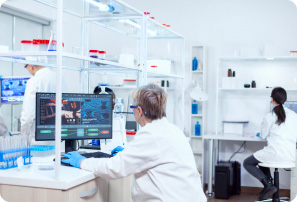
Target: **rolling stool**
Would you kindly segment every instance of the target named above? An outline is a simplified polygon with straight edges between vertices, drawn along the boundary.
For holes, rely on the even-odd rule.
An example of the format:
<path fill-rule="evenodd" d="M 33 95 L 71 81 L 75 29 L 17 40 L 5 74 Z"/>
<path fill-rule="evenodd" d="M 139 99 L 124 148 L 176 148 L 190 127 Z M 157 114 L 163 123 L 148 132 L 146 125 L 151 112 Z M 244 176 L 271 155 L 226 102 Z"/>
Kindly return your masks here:
<path fill-rule="evenodd" d="M 275 168 L 274 175 L 274 185 L 277 189 L 277 190 L 274 194 L 272 199 L 261 200 L 264 201 L 269 201 L 276 202 L 285 201 L 289 201 L 289 198 L 285 197 L 280 198 L 279 195 L 279 174 L 278 170 L 279 168 L 290 169 L 295 167 L 296 165 L 295 163 L 291 162 L 289 163 L 259 163 L 258 165 L 263 167 L 274 168 Z"/>

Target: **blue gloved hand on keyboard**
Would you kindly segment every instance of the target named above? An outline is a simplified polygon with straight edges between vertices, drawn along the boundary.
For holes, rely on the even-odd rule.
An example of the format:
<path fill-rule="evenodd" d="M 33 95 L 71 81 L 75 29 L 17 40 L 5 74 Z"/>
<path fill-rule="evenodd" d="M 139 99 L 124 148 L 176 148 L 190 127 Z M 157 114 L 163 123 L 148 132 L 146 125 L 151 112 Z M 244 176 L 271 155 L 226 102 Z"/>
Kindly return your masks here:
<path fill-rule="evenodd" d="M 124 150 L 124 148 L 120 146 L 118 146 L 111 151 L 112 156 L 114 156 L 119 152 Z"/>
<path fill-rule="evenodd" d="M 63 164 L 64 163 L 67 163 L 75 167 L 80 168 L 80 164 L 83 159 L 85 159 L 87 158 L 81 155 L 76 151 L 71 151 L 73 152 L 70 152 L 64 155 L 64 157 L 66 157 L 69 159 L 62 159 Z"/>

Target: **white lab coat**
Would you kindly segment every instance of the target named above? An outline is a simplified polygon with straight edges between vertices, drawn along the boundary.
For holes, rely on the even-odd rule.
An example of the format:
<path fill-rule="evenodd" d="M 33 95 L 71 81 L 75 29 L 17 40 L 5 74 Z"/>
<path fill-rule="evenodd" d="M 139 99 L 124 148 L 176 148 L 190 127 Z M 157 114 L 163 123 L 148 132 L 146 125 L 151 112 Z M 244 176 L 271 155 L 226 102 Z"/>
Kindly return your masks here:
<path fill-rule="evenodd" d="M 4 124 L 4 120 L 1 112 L 0 110 L 0 136 L 8 136 L 9 135 L 7 127 L 5 123 Z"/>
<path fill-rule="evenodd" d="M 275 163 L 296 162 L 296 151 L 297 129 L 297 114 L 293 111 L 289 109 L 284 107 L 285 112 L 286 116 L 285 122 L 279 125 L 275 123 L 277 119 L 276 113 L 272 112 L 266 115 L 262 123 L 261 136 L 263 139 L 267 139 L 267 146 L 253 154 L 258 161 L 265 163 Z"/>
<path fill-rule="evenodd" d="M 197 170 L 192 150 L 185 136 L 176 126 L 171 124 L 165 117 L 147 124 L 137 132 L 135 139 L 127 145 L 125 149 L 112 158 L 100 159 L 85 159 L 80 168 L 94 172 L 98 176 L 109 179 L 114 179 L 124 177 L 135 174 L 135 182 L 132 191 L 132 198 L 134 202 L 179 202 L 183 201 L 188 202 L 206 202 L 206 198 L 203 192 L 201 184 L 200 175 Z"/>
<path fill-rule="evenodd" d="M 56 73 L 50 68 L 47 67 L 40 69 L 36 72 L 34 76 L 28 80 L 25 92 L 23 104 L 20 122 L 21 120 L 21 134 L 24 135 L 30 136 L 32 142 L 30 143 L 35 144 L 36 144 L 35 139 L 35 127 L 36 105 L 36 93 L 39 92 L 48 92 L 55 93 L 56 89 Z M 42 143 L 46 144 L 46 142 L 39 142 Z"/>

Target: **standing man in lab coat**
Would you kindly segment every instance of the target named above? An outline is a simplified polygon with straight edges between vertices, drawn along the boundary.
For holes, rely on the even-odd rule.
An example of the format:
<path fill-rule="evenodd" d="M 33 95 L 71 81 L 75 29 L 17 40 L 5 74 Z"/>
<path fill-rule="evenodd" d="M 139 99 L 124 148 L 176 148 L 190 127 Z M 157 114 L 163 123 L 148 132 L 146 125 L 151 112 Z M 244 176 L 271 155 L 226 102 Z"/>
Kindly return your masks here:
<path fill-rule="evenodd" d="M 8 136 L 9 134 L 6 124 L 4 122 L 3 116 L 0 110 L 0 136 Z"/>
<path fill-rule="evenodd" d="M 258 166 L 259 162 L 266 163 L 275 163 L 279 164 L 283 163 L 294 162 L 296 161 L 296 151 L 297 129 L 297 114 L 293 111 L 283 106 L 283 105 L 287 99 L 287 93 L 282 87 L 278 87 L 274 88 L 271 94 L 272 102 L 274 106 L 273 111 L 269 113 L 264 117 L 261 128 L 261 136 L 263 139 L 267 139 L 267 146 L 260 150 L 256 152 L 245 160 L 243 164 L 245 169 L 253 176 L 259 180 L 264 186 L 264 189 L 260 192 L 258 200 L 264 200 L 271 197 L 278 189 L 272 184 L 272 177 L 270 172 L 270 168 Z"/>
<path fill-rule="evenodd" d="M 167 120 L 165 112 L 166 102 L 167 96 L 163 89 L 155 85 L 148 85 L 137 89 L 134 93 L 134 105 L 130 106 L 133 110 L 136 122 L 141 125 L 141 129 L 137 133 L 135 139 L 127 145 L 125 149 L 112 158 L 104 158 L 98 159 L 92 158 L 86 159 L 76 152 L 70 152 L 64 156 L 70 159 L 64 159 L 63 161 L 81 169 L 92 171 L 98 176 L 109 179 L 116 179 L 132 175 L 136 176 L 132 191 L 132 198 L 134 202 L 179 202 L 183 201 L 188 202 L 206 202 L 206 198 L 203 192 L 200 177 L 200 175 L 197 170 L 192 150 L 186 138 L 180 129 Z"/>
<path fill-rule="evenodd" d="M 56 74 L 51 68 L 42 66 L 28 64 L 24 66 L 27 70 L 33 77 L 28 80 L 25 92 L 22 110 L 21 115 L 21 134 L 27 136 L 29 141 L 31 141 L 31 144 L 36 144 L 35 139 L 35 127 L 36 105 L 36 92 L 48 92 L 55 93 L 56 89 Z M 35 60 L 30 58 L 29 60 Z M 54 142 L 51 143 L 54 144 Z"/>

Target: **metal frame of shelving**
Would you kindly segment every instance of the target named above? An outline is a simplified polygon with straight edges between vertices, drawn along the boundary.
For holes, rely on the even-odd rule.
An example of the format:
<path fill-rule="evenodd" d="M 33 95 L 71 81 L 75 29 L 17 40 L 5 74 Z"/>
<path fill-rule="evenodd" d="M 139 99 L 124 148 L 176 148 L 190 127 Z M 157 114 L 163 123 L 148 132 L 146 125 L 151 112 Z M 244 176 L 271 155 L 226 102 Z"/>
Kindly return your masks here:
<path fill-rule="evenodd" d="M 18 52 L 0 53 L 0 60 L 3 61 L 52 67 L 57 67 L 57 87 L 56 91 L 57 109 L 61 109 L 62 89 L 62 69 L 68 69 L 80 72 L 81 92 L 84 90 L 83 85 L 84 78 L 87 77 L 87 81 L 89 81 L 89 73 L 92 72 L 103 74 L 111 73 L 113 75 L 124 74 L 118 71 L 123 71 L 128 75 L 133 72 L 132 76 L 136 76 L 138 79 L 138 86 L 147 84 L 147 78 L 163 78 L 180 79 L 182 80 L 181 93 L 181 99 L 180 114 L 178 114 L 178 110 L 176 110 L 175 119 L 177 116 L 181 117 L 181 128 L 184 129 L 184 86 L 185 64 L 185 38 L 169 28 L 165 27 L 136 9 L 119 0 L 114 1 L 119 4 L 120 4 L 134 13 L 130 14 L 124 14 L 116 16 L 109 15 L 87 16 L 82 16 L 75 12 L 68 10 L 63 7 L 64 0 L 56 0 L 57 4 L 55 4 L 46 0 L 34 0 L 40 3 L 56 9 L 57 27 L 57 41 L 63 41 L 62 35 L 63 33 L 63 13 L 65 12 L 81 18 L 81 44 L 87 52 L 88 36 L 88 23 L 95 21 L 93 20 L 104 19 L 114 20 L 123 19 L 140 19 L 140 36 L 136 37 L 125 33 L 111 27 L 105 26 L 102 24 L 95 23 L 105 28 L 107 28 L 138 40 L 137 51 L 137 55 L 139 67 L 128 67 L 115 62 L 105 61 L 88 57 L 86 51 L 84 56 L 63 52 L 62 43 L 57 43 L 57 50 L 55 53 L 43 52 Z M 174 39 L 182 39 L 181 61 L 182 65 L 180 74 L 167 74 L 149 71 L 147 65 L 147 49 L 148 39 Z M 60 173 L 60 163 L 61 121 L 61 110 L 57 110 L 56 123 L 56 139 L 55 144 L 56 148 L 55 157 L 55 175 L 56 179 L 59 179 Z M 147 27 L 149 23 L 153 23 L 172 35 L 166 36 L 148 36 Z M 57 58 L 55 62 L 51 64 L 33 61 L 24 60 L 16 57 L 21 57 L 24 56 L 49 56 Z M 79 67 L 76 67 L 64 65 L 66 58 L 75 59 L 81 61 Z M 84 2 L 83 11 L 84 13 L 88 8 L 88 3 Z M 90 64 L 90 61 L 97 64 L 96 68 Z M 176 109 L 178 103 L 174 102 Z"/>
<path fill-rule="evenodd" d="M 190 126 L 189 133 L 191 140 L 191 144 L 194 156 L 201 156 L 201 162 L 196 162 L 197 165 L 197 163 L 201 163 L 201 171 L 202 185 L 204 186 L 204 156 L 204 142 L 203 137 L 205 133 L 206 119 L 206 109 L 207 107 L 206 102 L 198 102 L 198 105 L 201 105 L 202 113 L 194 114 L 190 113 Z M 206 47 L 207 46 L 201 45 L 193 45 L 191 48 L 191 58 L 192 60 L 194 56 L 198 57 L 201 56 L 203 57 L 199 59 L 202 61 L 203 68 L 202 70 L 194 71 L 191 70 L 190 77 L 190 81 L 194 80 L 193 79 L 193 74 L 195 77 L 199 76 L 199 79 L 202 79 L 202 86 L 199 86 L 203 89 L 202 90 L 206 91 L 207 83 L 206 79 L 207 74 Z M 195 136 L 194 133 L 195 128 L 192 132 L 192 125 L 193 119 L 197 119 L 202 120 L 201 125 L 201 136 Z M 201 151 L 197 152 L 194 147 L 193 145 L 195 141 L 197 145 L 197 141 L 201 141 L 201 145 L 202 147 Z M 195 55 L 193 54 L 194 50 L 192 49 L 200 49 L 202 50 L 201 55 Z M 192 106 L 192 102 L 193 100 L 194 99 L 190 98 L 190 105 L 188 106 Z"/>

